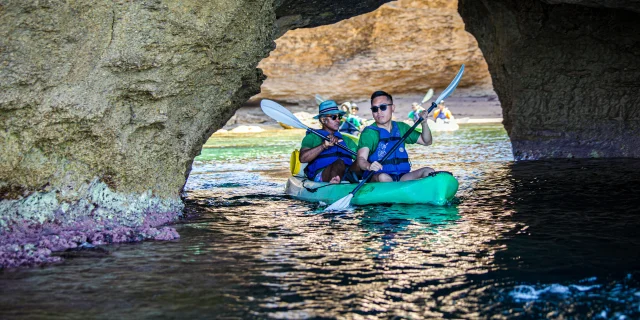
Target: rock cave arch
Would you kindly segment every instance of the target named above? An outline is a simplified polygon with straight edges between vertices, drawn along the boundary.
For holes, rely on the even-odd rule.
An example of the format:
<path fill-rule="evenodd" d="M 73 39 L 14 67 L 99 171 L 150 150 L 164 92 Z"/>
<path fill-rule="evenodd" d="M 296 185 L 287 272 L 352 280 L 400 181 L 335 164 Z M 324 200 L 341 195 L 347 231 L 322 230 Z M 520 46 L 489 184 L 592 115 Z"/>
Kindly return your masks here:
<path fill-rule="evenodd" d="M 85 3 L 54 1 L 31 2 L 9 1 L 0 6 L 0 192 L 0 228 L 5 235 L 16 220 L 36 224 L 57 221 L 63 224 L 86 218 L 134 228 L 152 228 L 175 218 L 183 209 L 180 193 L 194 160 L 205 140 L 228 120 L 240 105 L 258 92 L 265 75 L 255 66 L 274 48 L 273 40 L 290 28 L 309 27 L 327 24 L 374 10 L 388 1 L 318 1 L 302 0 L 222 2 L 218 1 L 166 1 Z M 640 157 L 640 89 L 639 46 L 640 26 L 638 1 L 554 0 L 459 0 L 459 10 L 468 30 L 476 37 L 489 65 L 495 89 L 503 106 L 504 121 L 517 159 L 608 157 Z M 163 237 L 154 231 L 148 237 Z"/>

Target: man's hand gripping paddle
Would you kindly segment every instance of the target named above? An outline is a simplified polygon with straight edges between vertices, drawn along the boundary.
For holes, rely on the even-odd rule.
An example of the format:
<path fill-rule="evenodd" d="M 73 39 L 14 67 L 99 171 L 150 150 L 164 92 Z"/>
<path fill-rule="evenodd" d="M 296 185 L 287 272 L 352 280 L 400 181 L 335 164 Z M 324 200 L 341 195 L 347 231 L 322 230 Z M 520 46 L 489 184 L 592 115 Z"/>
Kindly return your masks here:
<path fill-rule="evenodd" d="M 326 208 L 325 211 L 341 211 L 348 208 L 354 195 L 371 177 L 375 173 L 372 171 L 367 171 L 363 177 L 362 181 L 346 196 L 340 199 Z M 464 65 L 462 65 L 458 73 L 449 85 L 432 104 L 427 111 L 427 115 L 443 100 L 449 96 L 456 88 L 464 72 Z M 403 136 L 385 155 L 379 162 L 382 163 L 400 146 L 419 124 L 425 120 L 421 116 L 415 123 Z"/>

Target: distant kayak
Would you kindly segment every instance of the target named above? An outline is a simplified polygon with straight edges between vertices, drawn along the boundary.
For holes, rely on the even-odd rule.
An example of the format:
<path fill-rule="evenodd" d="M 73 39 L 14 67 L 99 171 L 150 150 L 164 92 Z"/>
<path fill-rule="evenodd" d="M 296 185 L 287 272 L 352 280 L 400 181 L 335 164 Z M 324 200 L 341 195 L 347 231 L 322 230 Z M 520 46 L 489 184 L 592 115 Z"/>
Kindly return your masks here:
<path fill-rule="evenodd" d="M 341 136 L 342 134 L 343 138 L 347 138 L 351 140 L 357 145 L 358 145 L 359 140 L 359 136 L 357 135 L 350 134 L 341 132 Z"/>
<path fill-rule="evenodd" d="M 303 124 L 311 128 L 317 129 L 321 128 L 320 124 L 318 120 L 313 118 L 314 115 L 310 113 L 306 112 L 297 112 L 292 115 L 296 118 Z M 278 122 L 279 125 L 285 129 L 296 129 L 296 127 L 280 122 Z"/>
<path fill-rule="evenodd" d="M 426 122 L 432 132 L 449 131 L 455 131 L 459 129 L 458 120 L 454 119 L 448 122 L 445 122 L 439 119 L 436 123 L 431 119 L 427 119 Z M 414 130 L 421 133 L 423 127 L 419 126 Z M 413 121 L 408 120 L 404 122 L 410 125 L 413 125 Z"/>
<path fill-rule="evenodd" d="M 288 125 L 281 122 L 278 122 L 278 123 L 282 128 L 287 129 L 296 129 L 295 127 L 291 126 Z"/>
<path fill-rule="evenodd" d="M 453 119 L 447 122 L 443 121 L 439 118 L 436 122 L 431 119 L 427 119 L 427 123 L 429 127 L 432 132 L 443 131 L 454 131 L 459 129 L 459 125 L 455 119 Z"/>
<path fill-rule="evenodd" d="M 459 186 L 457 179 L 449 172 L 439 171 L 428 177 L 416 180 L 397 182 L 374 182 L 366 183 L 356 194 L 350 202 L 355 205 L 364 205 L 388 203 L 419 204 L 446 205 L 454 198 Z M 354 189 L 357 185 L 344 182 L 339 184 L 331 184 L 323 182 L 316 182 L 296 176 L 288 178 L 285 189 L 286 194 L 296 199 L 314 202 L 322 202 L 330 204 L 342 198 Z"/>

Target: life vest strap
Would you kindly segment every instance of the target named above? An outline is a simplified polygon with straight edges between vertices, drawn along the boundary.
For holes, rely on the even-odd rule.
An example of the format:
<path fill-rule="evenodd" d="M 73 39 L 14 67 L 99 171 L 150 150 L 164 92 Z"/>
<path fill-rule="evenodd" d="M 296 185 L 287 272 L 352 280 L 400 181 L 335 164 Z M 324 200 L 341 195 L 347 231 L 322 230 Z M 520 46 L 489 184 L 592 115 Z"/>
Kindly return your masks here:
<path fill-rule="evenodd" d="M 410 162 L 408 158 L 390 158 L 381 163 L 381 165 L 396 165 L 406 163 Z"/>
<path fill-rule="evenodd" d="M 333 152 L 335 153 L 330 153 L 322 154 L 322 153 L 315 158 L 317 159 L 333 157 L 337 157 L 352 158 L 352 155 L 344 153 L 338 152 Z"/>

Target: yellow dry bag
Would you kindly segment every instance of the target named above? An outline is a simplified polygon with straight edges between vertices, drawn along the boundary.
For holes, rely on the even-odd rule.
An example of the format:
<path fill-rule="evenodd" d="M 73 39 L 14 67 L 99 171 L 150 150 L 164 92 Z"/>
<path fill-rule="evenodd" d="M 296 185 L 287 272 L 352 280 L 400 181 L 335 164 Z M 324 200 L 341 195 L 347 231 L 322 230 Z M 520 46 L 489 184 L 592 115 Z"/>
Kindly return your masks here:
<path fill-rule="evenodd" d="M 291 154 L 290 161 L 290 171 L 293 176 L 297 175 L 300 171 L 301 164 L 299 158 L 299 150 L 295 149 Z"/>

